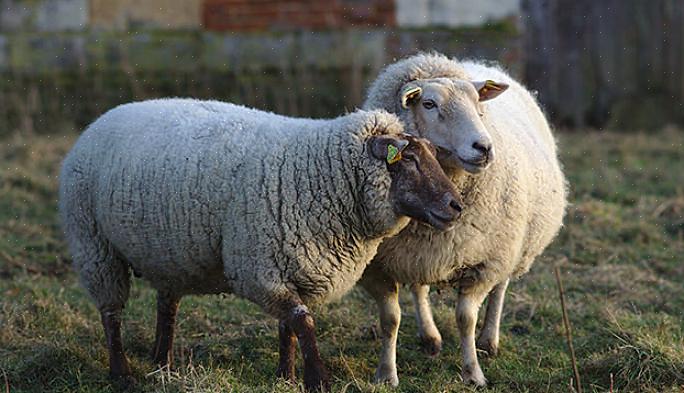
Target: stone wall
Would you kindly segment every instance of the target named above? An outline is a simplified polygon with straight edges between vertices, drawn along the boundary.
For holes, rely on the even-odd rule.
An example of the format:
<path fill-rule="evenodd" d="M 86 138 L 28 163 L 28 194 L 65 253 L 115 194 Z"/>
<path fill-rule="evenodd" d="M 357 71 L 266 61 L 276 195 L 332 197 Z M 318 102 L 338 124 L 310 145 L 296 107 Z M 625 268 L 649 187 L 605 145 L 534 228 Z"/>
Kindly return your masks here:
<path fill-rule="evenodd" d="M 397 0 L 397 22 L 399 26 L 408 27 L 419 27 L 438 26 L 449 27 L 480 26 L 494 21 L 515 18 L 520 14 L 520 0 Z"/>
<path fill-rule="evenodd" d="M 202 0 L 0 0 L 0 32 L 53 32 L 82 31 L 87 29 L 100 30 L 116 30 L 121 31 L 147 29 L 198 29 L 202 27 L 200 15 Z"/>
<path fill-rule="evenodd" d="M 125 31 L 130 30 L 160 29 L 171 30 L 203 29 L 215 31 L 259 31 L 320 30 L 356 27 L 478 27 L 484 24 L 514 18 L 520 13 L 520 0 L 180 0 L 0 0 L 0 31 L 80 31 L 85 29 Z"/>
<path fill-rule="evenodd" d="M 186 96 L 226 100 L 291 115 L 312 116 L 335 116 L 360 105 L 367 85 L 382 67 L 398 58 L 424 50 L 436 50 L 453 56 L 482 58 L 500 61 L 517 73 L 520 69 L 519 36 L 507 26 L 481 29 L 438 30 L 363 29 L 310 32 L 304 31 L 246 33 L 187 30 L 123 32 L 100 30 L 61 33 L 17 32 L 0 34 L 0 135 L 17 129 L 52 132 L 63 125 L 82 127 L 106 110 L 123 102 L 163 96 Z"/>
<path fill-rule="evenodd" d="M 81 31 L 89 24 L 88 0 L 44 0 L 38 1 L 0 0 L 0 32 L 30 31 L 39 32 L 72 31 Z"/>
<path fill-rule="evenodd" d="M 199 0 L 89 0 L 90 12 L 90 26 L 95 29 L 116 30 L 121 31 L 147 29 L 196 29 L 201 27 L 201 14 L 200 9 L 203 2 Z"/>
<path fill-rule="evenodd" d="M 0 0 L 0 135 L 15 131 L 54 132 L 61 127 L 82 127 L 104 111 L 123 102 L 163 96 L 186 96 L 227 100 L 292 115 L 334 116 L 360 105 L 366 86 L 382 67 L 398 58 L 424 50 L 435 50 L 460 57 L 477 57 L 501 61 L 516 72 L 520 69 L 519 37 L 515 25 L 508 22 L 477 28 L 402 29 L 396 22 L 397 14 L 416 7 L 397 0 Z M 460 10 L 437 5 L 431 0 L 431 12 L 443 15 Z"/>

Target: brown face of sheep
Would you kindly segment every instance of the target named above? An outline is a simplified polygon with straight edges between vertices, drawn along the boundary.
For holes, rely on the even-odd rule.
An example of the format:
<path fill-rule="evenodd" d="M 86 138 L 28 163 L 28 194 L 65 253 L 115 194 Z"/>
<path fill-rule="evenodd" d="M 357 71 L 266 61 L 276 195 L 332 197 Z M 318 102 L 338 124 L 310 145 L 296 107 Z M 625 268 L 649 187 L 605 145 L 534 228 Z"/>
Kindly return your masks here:
<path fill-rule="evenodd" d="M 391 177 L 390 195 L 396 214 L 407 216 L 428 224 L 441 230 L 451 229 L 459 217 L 462 210 L 462 202 L 456 189 L 437 161 L 435 148 L 429 141 L 406 134 L 399 136 L 386 135 L 373 137 L 369 142 L 371 152 L 374 157 L 385 161 Z"/>
<path fill-rule="evenodd" d="M 438 147 L 440 163 L 446 168 L 462 168 L 471 173 L 477 173 L 487 168 L 494 161 L 494 149 L 490 135 L 481 118 L 483 109 L 481 103 L 496 97 L 507 89 L 508 85 L 491 81 L 472 82 L 448 78 L 434 78 L 408 82 L 400 90 L 398 99 L 402 108 L 402 118 L 408 126 L 406 130 L 429 140 Z"/>

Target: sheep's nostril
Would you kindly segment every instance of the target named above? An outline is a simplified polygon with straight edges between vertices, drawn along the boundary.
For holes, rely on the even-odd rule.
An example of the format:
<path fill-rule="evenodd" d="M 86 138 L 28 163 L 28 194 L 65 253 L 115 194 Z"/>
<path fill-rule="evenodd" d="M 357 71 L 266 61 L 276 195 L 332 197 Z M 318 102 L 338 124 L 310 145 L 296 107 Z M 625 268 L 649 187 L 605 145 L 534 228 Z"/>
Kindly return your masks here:
<path fill-rule="evenodd" d="M 479 142 L 474 142 L 472 146 L 475 150 L 479 151 L 482 155 L 487 156 L 489 153 L 491 149 L 491 144 L 483 144 Z"/>
<path fill-rule="evenodd" d="M 456 200 L 452 200 L 449 205 L 450 205 L 450 207 L 454 209 L 456 212 L 461 213 L 462 211 L 462 207 Z"/>

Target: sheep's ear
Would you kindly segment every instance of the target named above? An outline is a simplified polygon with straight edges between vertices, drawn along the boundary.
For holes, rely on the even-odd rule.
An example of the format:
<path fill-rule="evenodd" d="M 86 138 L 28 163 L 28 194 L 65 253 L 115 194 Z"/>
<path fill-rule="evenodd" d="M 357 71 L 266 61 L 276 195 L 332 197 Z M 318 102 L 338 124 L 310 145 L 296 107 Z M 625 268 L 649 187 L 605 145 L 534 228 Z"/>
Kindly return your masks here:
<path fill-rule="evenodd" d="M 420 98 L 422 94 L 422 88 L 411 84 L 406 84 L 402 90 L 401 95 L 401 105 L 403 109 L 408 109 L 409 105 L 410 105 Z"/>
<path fill-rule="evenodd" d="M 389 164 L 393 164 L 401 160 L 401 152 L 409 145 L 409 141 L 405 139 L 402 139 L 396 136 L 386 135 L 374 136 L 369 139 L 369 143 L 371 154 L 378 159 L 383 160 Z"/>
<path fill-rule="evenodd" d="M 472 82 L 478 92 L 480 102 L 490 100 L 497 97 L 506 90 L 509 86 L 508 84 L 496 82 L 492 80 L 488 80 L 484 81 L 478 81 Z"/>

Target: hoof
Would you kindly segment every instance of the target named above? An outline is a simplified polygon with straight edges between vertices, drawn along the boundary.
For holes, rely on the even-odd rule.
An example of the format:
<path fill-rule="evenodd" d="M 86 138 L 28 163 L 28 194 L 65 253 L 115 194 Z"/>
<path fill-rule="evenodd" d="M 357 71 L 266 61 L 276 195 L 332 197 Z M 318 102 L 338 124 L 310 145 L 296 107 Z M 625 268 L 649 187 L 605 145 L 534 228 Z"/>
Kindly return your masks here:
<path fill-rule="evenodd" d="M 486 357 L 496 357 L 498 354 L 498 343 L 495 343 L 488 339 L 482 338 L 478 338 L 476 345 L 477 349 L 483 351 Z"/>
<path fill-rule="evenodd" d="M 172 364 L 166 356 L 162 357 L 163 356 L 154 355 L 154 353 L 151 357 L 151 361 L 160 368 L 163 368 L 167 366 L 170 367 L 168 368 L 172 367 Z"/>
<path fill-rule="evenodd" d="M 296 376 L 294 367 L 290 368 L 291 367 L 282 367 L 280 365 L 276 371 L 276 376 L 290 382 L 295 382 L 296 380 Z"/>
<path fill-rule="evenodd" d="M 435 357 L 439 355 L 442 349 L 442 339 L 439 337 L 420 337 L 420 343 L 423 350 L 426 354 L 432 357 Z"/>
<path fill-rule="evenodd" d="M 326 369 L 322 368 L 311 372 L 305 372 L 304 379 L 304 385 L 307 392 L 330 392 L 330 380 L 329 375 Z"/>
<path fill-rule="evenodd" d="M 487 381 L 480 367 L 477 365 L 473 367 L 467 366 L 463 368 L 462 376 L 464 383 L 470 385 L 478 387 L 484 387 L 487 385 Z"/>
<path fill-rule="evenodd" d="M 399 383 L 398 377 L 396 369 L 392 370 L 388 370 L 384 368 L 378 368 L 375 374 L 373 381 L 374 384 L 387 384 L 393 387 L 397 387 Z"/>
<path fill-rule="evenodd" d="M 122 392 L 135 391 L 138 386 L 137 380 L 133 376 L 129 374 L 129 375 L 110 376 L 114 388 L 117 390 Z"/>

